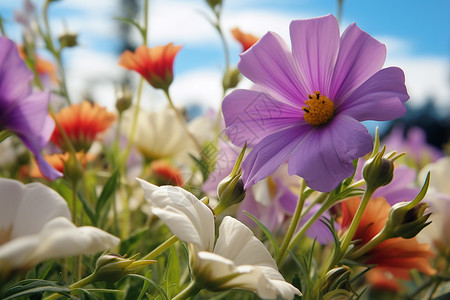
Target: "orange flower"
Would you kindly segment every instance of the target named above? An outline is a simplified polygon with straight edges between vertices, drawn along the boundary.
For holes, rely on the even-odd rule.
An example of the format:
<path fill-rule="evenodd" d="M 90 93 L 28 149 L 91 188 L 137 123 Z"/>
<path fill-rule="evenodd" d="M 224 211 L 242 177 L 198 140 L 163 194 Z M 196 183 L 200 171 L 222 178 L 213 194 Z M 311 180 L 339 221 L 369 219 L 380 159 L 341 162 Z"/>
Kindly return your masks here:
<path fill-rule="evenodd" d="M 64 130 L 67 136 L 77 152 L 82 151 L 87 152 L 89 149 L 92 143 L 96 138 L 98 133 L 102 132 L 109 128 L 115 120 L 115 115 L 107 111 L 105 107 L 101 107 L 96 103 L 92 104 L 87 101 L 83 101 L 82 103 L 69 106 L 63 109 L 57 114 L 55 115 L 55 119 Z M 69 150 L 57 125 L 55 129 L 51 138 L 52 142 L 65 151 Z"/>
<path fill-rule="evenodd" d="M 60 153 L 49 155 L 43 155 L 44 159 L 54 168 L 59 172 L 64 173 L 64 169 L 65 161 L 66 163 L 71 155 L 67 152 L 65 153 Z M 96 157 L 93 155 L 86 154 L 82 152 L 78 152 L 76 155 L 77 159 L 81 164 L 84 167 L 88 161 L 91 161 Z M 35 161 L 33 161 L 30 171 L 29 176 L 35 178 L 43 178 L 45 177 L 40 171 Z"/>
<path fill-rule="evenodd" d="M 233 36 L 242 46 L 243 47 L 243 51 L 241 52 L 244 52 L 248 49 L 259 40 L 259 38 L 251 34 L 245 33 L 243 33 L 240 29 L 236 27 L 231 30 Z"/>
<path fill-rule="evenodd" d="M 56 74 L 56 69 L 54 64 L 50 62 L 43 59 L 36 55 L 34 55 L 35 66 L 36 70 L 39 75 L 48 75 L 53 82 L 58 82 L 58 80 Z M 24 60 L 28 59 L 26 54 L 23 46 L 18 46 L 19 54 L 23 60 Z"/>
<path fill-rule="evenodd" d="M 180 170 L 171 165 L 167 162 L 163 160 L 158 160 L 152 162 L 150 166 L 152 175 L 153 175 L 154 179 L 158 185 L 171 185 L 182 186 L 183 182 L 182 176 Z"/>
<path fill-rule="evenodd" d="M 127 69 L 136 71 L 144 77 L 153 87 L 165 90 L 169 87 L 173 80 L 173 63 L 176 55 L 181 48 L 181 46 L 175 46 L 171 43 L 164 46 L 158 46 L 153 48 L 149 48 L 145 46 L 138 47 L 134 53 L 127 50 L 119 57 L 119 64 Z"/>
<path fill-rule="evenodd" d="M 425 274 L 432 275 L 437 272 L 432 268 L 428 259 L 434 256 L 428 244 L 420 244 L 416 238 L 409 239 L 397 238 L 393 238 L 384 241 L 376 246 L 366 254 L 363 258 L 365 264 L 375 264 L 378 270 L 390 272 L 394 277 L 406 279 L 410 279 L 409 270 L 416 269 Z M 356 243 L 357 247 L 368 242 L 379 232 L 383 229 L 389 214 L 390 206 L 384 198 L 380 197 L 371 199 L 365 210 L 353 239 Z M 343 216 L 341 224 L 343 229 L 348 228 L 355 214 L 361 198 L 355 197 L 341 203 Z"/>

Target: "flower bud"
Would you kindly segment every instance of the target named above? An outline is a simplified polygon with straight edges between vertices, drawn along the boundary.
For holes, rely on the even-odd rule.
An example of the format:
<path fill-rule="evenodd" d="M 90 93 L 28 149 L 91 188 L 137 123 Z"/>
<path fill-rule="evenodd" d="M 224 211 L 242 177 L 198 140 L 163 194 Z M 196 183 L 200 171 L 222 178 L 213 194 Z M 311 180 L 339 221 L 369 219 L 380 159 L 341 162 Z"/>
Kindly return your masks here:
<path fill-rule="evenodd" d="M 384 157 L 386 147 L 384 147 L 381 152 L 376 154 L 368 160 L 365 163 L 362 171 L 363 177 L 366 182 L 368 187 L 375 189 L 388 184 L 392 181 L 394 172 L 394 161 L 402 155 L 395 156 L 395 152 L 390 154 L 386 157 Z"/>
<path fill-rule="evenodd" d="M 240 154 L 230 175 L 224 178 L 219 184 L 217 188 L 217 192 L 219 200 L 218 206 L 214 209 L 217 215 L 230 206 L 236 204 L 240 203 L 245 197 L 246 193 L 244 189 L 244 185 L 241 176 L 242 178 L 241 168 L 240 168 L 246 148 L 246 144 Z"/>
<path fill-rule="evenodd" d="M 410 202 L 404 202 L 398 203 L 392 206 L 389 213 L 388 219 L 386 222 L 384 230 L 387 235 L 391 237 L 401 237 L 407 239 L 413 238 L 425 227 L 432 222 L 426 222 L 431 214 L 430 213 L 423 215 L 428 205 L 425 203 L 419 203 L 424 197 L 428 188 L 429 182 L 429 173 L 422 189 L 416 197 L 415 199 Z"/>
<path fill-rule="evenodd" d="M 65 33 L 59 36 L 58 38 L 61 48 L 61 49 L 67 47 L 74 47 L 78 45 L 77 40 L 78 34 L 74 33 L 66 32 Z"/>
<path fill-rule="evenodd" d="M 225 91 L 231 88 L 232 88 L 236 87 L 240 80 L 241 74 L 238 68 L 229 68 L 224 75 L 222 82 L 223 88 Z"/>
<path fill-rule="evenodd" d="M 125 111 L 130 107 L 132 103 L 133 95 L 129 88 L 127 87 L 122 87 L 116 94 L 116 108 L 119 113 L 121 113 Z"/>
<path fill-rule="evenodd" d="M 210 7 L 211 9 L 215 10 L 216 5 L 217 6 L 221 6 L 222 4 L 222 0 L 206 0 L 206 2 Z"/>
<path fill-rule="evenodd" d="M 84 171 L 82 165 L 75 155 L 70 154 L 68 160 L 64 162 L 64 176 L 70 181 L 74 183 L 78 182 L 83 176 Z"/>
<path fill-rule="evenodd" d="M 94 281 L 102 281 L 113 282 L 117 281 L 127 275 L 132 274 L 136 272 L 138 267 L 156 262 L 157 261 L 151 260 L 139 260 L 137 261 L 131 258 L 125 258 L 118 254 L 114 253 L 110 253 L 100 256 L 96 263 L 96 267 L 93 274 L 94 278 L 93 282 Z"/>

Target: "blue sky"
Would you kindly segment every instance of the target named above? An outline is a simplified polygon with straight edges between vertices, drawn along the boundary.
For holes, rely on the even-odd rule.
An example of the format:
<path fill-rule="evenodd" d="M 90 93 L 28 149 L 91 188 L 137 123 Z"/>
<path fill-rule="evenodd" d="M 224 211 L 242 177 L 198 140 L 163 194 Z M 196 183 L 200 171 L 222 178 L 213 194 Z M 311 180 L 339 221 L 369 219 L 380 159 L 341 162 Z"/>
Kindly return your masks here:
<path fill-rule="evenodd" d="M 410 104 L 419 106 L 426 97 L 433 96 L 437 104 L 450 112 L 450 7 L 450 0 L 425 1 L 413 0 L 344 0 L 342 29 L 352 22 L 388 46 L 387 65 L 396 65 L 404 68 L 409 93 L 412 99 Z M 224 61 L 220 41 L 215 31 L 201 14 L 209 12 L 203 0 L 150 0 L 150 23 L 149 42 L 151 46 L 173 42 L 184 46 L 175 60 L 175 79 L 171 90 L 175 102 L 182 104 L 198 103 L 215 109 L 220 105 L 221 98 L 220 79 Z M 127 72 L 117 65 L 118 58 L 117 47 L 118 43 L 117 24 L 113 17 L 122 15 L 115 0 L 62 0 L 52 4 L 50 12 L 52 29 L 55 35 L 62 32 L 64 26 L 79 33 L 80 47 L 66 50 L 64 57 L 70 83 L 69 90 L 73 99 L 81 100 L 83 91 L 87 90 L 104 104 L 112 107 L 114 100 L 114 86 Z M 240 45 L 232 39 L 229 30 L 236 26 L 245 31 L 261 36 L 269 30 L 277 32 L 288 42 L 288 27 L 291 20 L 314 17 L 331 13 L 336 14 L 338 0 L 224 0 L 223 26 L 231 49 L 231 60 L 234 65 L 239 60 Z M 5 20 L 7 34 L 16 41 L 20 41 L 21 29 L 13 20 L 13 11 L 21 9 L 23 2 L 18 0 L 12 1 L 0 0 L 0 14 Z M 160 93 L 148 88 L 145 93 L 151 100 L 148 108 L 156 108 L 166 103 Z M 38 13 L 42 7 L 43 0 L 35 0 Z M 139 45 L 140 38 L 135 31 L 132 37 Z M 243 86 L 250 84 L 244 81 Z"/>

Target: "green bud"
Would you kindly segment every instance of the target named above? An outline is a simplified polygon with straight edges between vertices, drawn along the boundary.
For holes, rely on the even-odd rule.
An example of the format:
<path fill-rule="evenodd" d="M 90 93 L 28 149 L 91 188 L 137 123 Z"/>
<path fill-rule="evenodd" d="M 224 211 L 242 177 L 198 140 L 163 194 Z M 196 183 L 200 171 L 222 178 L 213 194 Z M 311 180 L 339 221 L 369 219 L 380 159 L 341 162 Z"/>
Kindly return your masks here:
<path fill-rule="evenodd" d="M 363 177 L 366 182 L 368 187 L 375 189 L 388 184 L 392 181 L 394 173 L 394 161 L 398 158 L 404 154 L 397 155 L 397 157 L 395 152 L 385 155 L 386 146 L 379 152 L 374 155 L 365 163 L 362 171 Z"/>
<path fill-rule="evenodd" d="M 398 203 L 392 206 L 389 213 L 388 219 L 386 222 L 384 230 L 387 235 L 391 237 L 401 237 L 407 239 L 413 238 L 425 227 L 432 222 L 426 222 L 431 214 L 429 213 L 425 215 L 424 214 L 428 204 L 420 202 L 424 197 L 428 188 L 429 182 L 429 172 L 421 190 L 414 200 L 410 202 L 404 202 Z"/>
<path fill-rule="evenodd" d="M 122 257 L 121 255 L 114 253 L 111 253 L 100 256 L 96 263 L 96 267 L 93 274 L 94 280 L 92 281 L 101 281 L 114 282 L 119 280 L 125 276 L 129 274 L 136 273 L 138 267 L 139 267 L 157 262 L 153 260 L 140 260 L 136 261 L 135 259 Z"/>
<path fill-rule="evenodd" d="M 211 9 L 215 10 L 216 5 L 217 6 L 221 6 L 222 4 L 222 0 L 206 0 L 206 3 L 209 4 L 207 5 L 211 7 Z"/>
<path fill-rule="evenodd" d="M 121 113 L 125 111 L 130 107 L 132 103 L 133 95 L 131 91 L 128 87 L 122 87 L 116 94 L 116 108 L 119 113 Z"/>
<path fill-rule="evenodd" d="M 246 194 L 242 180 L 241 165 L 246 148 L 246 144 L 242 150 L 240 154 L 230 175 L 224 178 L 219 184 L 217 190 L 219 201 L 218 206 L 214 209 L 217 215 L 230 206 L 239 203 L 244 199 Z"/>
<path fill-rule="evenodd" d="M 75 155 L 71 154 L 68 159 L 64 164 L 64 176 L 70 181 L 74 183 L 77 183 L 83 176 L 84 171 L 82 166 L 80 162 L 76 157 Z"/>
<path fill-rule="evenodd" d="M 228 68 L 228 69 L 225 73 L 223 78 L 222 83 L 224 91 L 228 90 L 228 89 L 236 87 L 239 82 L 241 78 L 241 74 L 238 68 L 233 67 L 235 68 Z"/>
<path fill-rule="evenodd" d="M 77 40 L 78 35 L 79 34 L 66 32 L 67 33 L 62 34 L 58 39 L 62 50 L 62 48 L 70 47 L 74 47 L 78 45 Z"/>

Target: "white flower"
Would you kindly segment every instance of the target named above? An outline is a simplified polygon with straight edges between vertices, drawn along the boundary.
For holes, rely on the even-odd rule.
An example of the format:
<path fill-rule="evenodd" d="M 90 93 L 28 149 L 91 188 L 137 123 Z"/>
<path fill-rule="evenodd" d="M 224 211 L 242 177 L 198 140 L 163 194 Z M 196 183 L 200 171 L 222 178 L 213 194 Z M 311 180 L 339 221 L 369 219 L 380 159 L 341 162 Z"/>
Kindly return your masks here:
<path fill-rule="evenodd" d="M 23 184 L 18 181 L 7 179 L 0 179 L 0 281 L 12 272 L 28 269 L 39 263 L 48 259 L 84 254 L 93 254 L 114 247 L 119 243 L 119 239 L 106 232 L 94 227 L 88 226 L 77 228 L 70 220 L 70 213 L 66 201 L 52 189 L 39 183 Z"/>
<path fill-rule="evenodd" d="M 249 290 L 257 293 L 263 299 L 276 299 L 278 295 L 285 299 L 292 299 L 295 294 L 301 295 L 298 289 L 286 282 L 278 270 L 275 261 L 265 247 L 244 224 L 233 218 L 228 216 L 224 218 L 219 228 L 219 236 L 214 248 L 214 216 L 212 210 L 190 193 L 178 187 L 170 186 L 157 187 L 143 180 L 139 180 L 144 190 L 146 200 L 152 204 L 151 211 L 162 220 L 179 239 L 187 243 L 193 251 L 192 266 L 197 281 L 203 284 L 205 288 L 215 291 L 231 289 L 235 288 Z"/>
<path fill-rule="evenodd" d="M 171 108 L 166 108 L 158 112 L 150 113 L 140 110 L 138 120 L 134 141 L 140 152 L 145 156 L 152 159 L 175 158 L 191 161 L 188 154 L 199 156 L 198 150 L 186 134 L 185 130 L 181 125 L 174 112 Z M 188 123 L 187 124 L 188 129 L 197 139 L 200 144 L 211 138 L 212 126 L 212 122 L 208 119 L 204 117 L 199 117 Z M 126 134 L 130 132 L 132 120 L 132 110 L 129 110 L 124 116 L 124 124 L 123 129 Z"/>
<path fill-rule="evenodd" d="M 449 182 L 450 170 L 450 157 L 445 157 L 425 166 L 419 173 L 418 180 L 419 185 L 423 184 L 427 173 L 430 172 L 430 183 L 428 191 L 424 201 L 430 206 L 428 210 L 432 213 L 429 219 L 432 223 L 421 231 L 417 237 L 422 242 L 431 244 L 435 247 L 444 249 L 448 249 L 450 246 L 450 219 L 448 216 L 450 213 L 450 186 Z"/>

